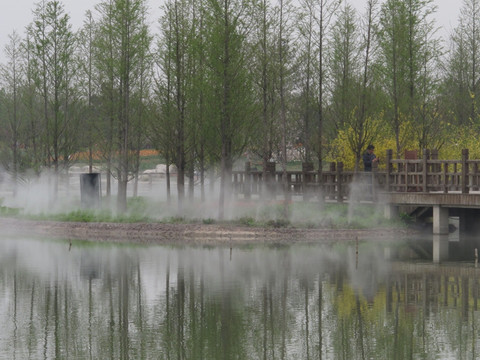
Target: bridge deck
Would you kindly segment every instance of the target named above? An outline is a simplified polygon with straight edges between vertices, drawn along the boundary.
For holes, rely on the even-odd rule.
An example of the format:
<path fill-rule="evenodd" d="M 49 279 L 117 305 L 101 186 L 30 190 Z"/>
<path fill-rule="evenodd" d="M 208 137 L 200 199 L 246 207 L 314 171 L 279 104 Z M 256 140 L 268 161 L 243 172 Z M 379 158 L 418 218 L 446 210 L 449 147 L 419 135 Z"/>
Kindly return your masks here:
<path fill-rule="evenodd" d="M 439 192 L 431 192 L 427 193 L 415 192 L 406 193 L 394 192 L 382 193 L 379 198 L 382 202 L 393 204 L 402 205 L 433 206 L 438 205 L 445 207 L 477 208 L 480 208 L 480 192 L 468 192 L 470 193 L 452 192 L 447 193 Z"/>

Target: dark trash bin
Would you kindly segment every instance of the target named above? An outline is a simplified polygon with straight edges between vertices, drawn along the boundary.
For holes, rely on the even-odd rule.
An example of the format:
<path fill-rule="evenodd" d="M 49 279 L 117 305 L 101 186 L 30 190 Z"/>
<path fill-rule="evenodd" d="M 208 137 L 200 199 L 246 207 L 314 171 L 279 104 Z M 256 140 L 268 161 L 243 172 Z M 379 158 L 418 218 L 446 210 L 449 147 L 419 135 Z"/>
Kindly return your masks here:
<path fill-rule="evenodd" d="M 101 178 L 100 173 L 89 173 L 80 175 L 81 199 L 81 203 L 83 208 L 89 208 L 87 209 L 97 208 L 100 206 L 101 196 Z"/>

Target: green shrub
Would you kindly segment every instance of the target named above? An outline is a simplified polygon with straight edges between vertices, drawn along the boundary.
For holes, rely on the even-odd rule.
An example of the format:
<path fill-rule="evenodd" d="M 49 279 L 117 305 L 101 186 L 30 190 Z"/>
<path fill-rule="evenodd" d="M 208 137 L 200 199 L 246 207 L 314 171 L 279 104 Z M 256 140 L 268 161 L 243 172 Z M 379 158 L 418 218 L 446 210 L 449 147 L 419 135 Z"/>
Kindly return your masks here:
<path fill-rule="evenodd" d="M 407 224 L 411 224 L 412 223 L 414 219 L 410 214 L 403 212 L 402 211 L 399 215 L 400 220 L 405 223 Z"/>
<path fill-rule="evenodd" d="M 244 226 L 248 226 L 252 227 L 256 225 L 257 224 L 255 219 L 252 217 L 245 216 L 240 218 L 237 221 L 240 225 Z"/>
<path fill-rule="evenodd" d="M 175 224 L 182 224 L 187 223 L 185 217 L 175 216 L 177 217 L 171 217 L 165 220 L 165 222 Z"/>

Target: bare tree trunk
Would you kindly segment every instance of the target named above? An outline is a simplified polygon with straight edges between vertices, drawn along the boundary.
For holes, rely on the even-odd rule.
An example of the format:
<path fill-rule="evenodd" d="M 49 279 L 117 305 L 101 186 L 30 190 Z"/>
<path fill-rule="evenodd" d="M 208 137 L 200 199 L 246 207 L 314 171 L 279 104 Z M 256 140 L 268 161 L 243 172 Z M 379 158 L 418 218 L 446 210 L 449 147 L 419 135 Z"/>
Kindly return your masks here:
<path fill-rule="evenodd" d="M 219 218 L 221 221 L 224 217 L 225 205 L 225 197 L 226 191 L 230 189 L 228 185 L 231 180 L 231 152 L 231 122 L 229 106 L 231 101 L 230 96 L 230 76 L 229 67 L 231 66 L 230 51 L 230 36 L 229 1 L 224 0 L 224 6 L 223 13 L 224 17 L 223 22 L 224 30 L 223 59 L 222 63 L 223 67 L 223 74 L 222 105 L 220 130 L 222 139 L 221 166 L 221 178 L 219 202 Z"/>
<path fill-rule="evenodd" d="M 203 142 L 200 149 L 200 176 L 201 198 L 201 202 L 205 202 L 206 199 L 205 194 L 205 160 L 204 147 Z"/>
<path fill-rule="evenodd" d="M 167 151 L 166 158 L 166 188 L 167 204 L 170 204 L 171 202 L 171 187 L 170 168 L 170 157 Z"/>
<path fill-rule="evenodd" d="M 138 184 L 139 180 L 140 162 L 140 141 L 138 138 L 137 148 L 135 152 L 135 167 L 134 176 L 133 193 L 133 197 L 137 197 L 138 195 Z"/>
<path fill-rule="evenodd" d="M 355 160 L 355 171 L 358 173 L 362 154 L 362 149 L 365 147 L 366 135 L 367 130 L 365 128 L 367 92 L 369 77 L 369 67 L 373 22 L 373 11 L 377 0 L 368 0 L 367 7 L 368 17 L 367 34 L 365 48 L 365 55 L 363 67 L 363 74 L 362 91 L 360 101 L 360 109 L 358 117 L 358 137 Z"/>
<path fill-rule="evenodd" d="M 287 121 L 286 116 L 285 93 L 284 85 L 285 75 L 284 76 L 285 68 L 285 64 L 283 46 L 283 42 L 284 22 L 283 24 L 284 9 L 283 0 L 280 0 L 280 14 L 279 43 L 279 55 L 280 77 L 280 112 L 282 131 L 282 160 L 282 181 L 284 198 L 283 209 L 283 214 L 284 220 L 289 220 L 289 204 L 290 196 L 288 187 L 287 168 Z"/>

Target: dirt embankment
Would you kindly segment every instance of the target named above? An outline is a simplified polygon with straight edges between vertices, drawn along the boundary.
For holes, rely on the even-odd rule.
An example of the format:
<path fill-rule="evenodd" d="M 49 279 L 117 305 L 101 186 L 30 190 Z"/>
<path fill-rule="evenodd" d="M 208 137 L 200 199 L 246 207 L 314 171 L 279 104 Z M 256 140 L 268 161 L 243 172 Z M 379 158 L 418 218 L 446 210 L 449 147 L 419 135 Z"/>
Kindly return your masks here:
<path fill-rule="evenodd" d="M 153 244 L 187 244 L 196 243 L 200 244 L 265 243 L 326 242 L 361 240 L 377 240 L 413 236 L 413 231 L 405 229 L 316 229 L 281 228 L 265 228 L 245 227 L 230 225 L 137 223 L 93 223 L 21 220 L 6 218 L 0 218 L 0 228 L 4 236 L 38 236 L 54 238 L 76 239 L 98 241 Z"/>

